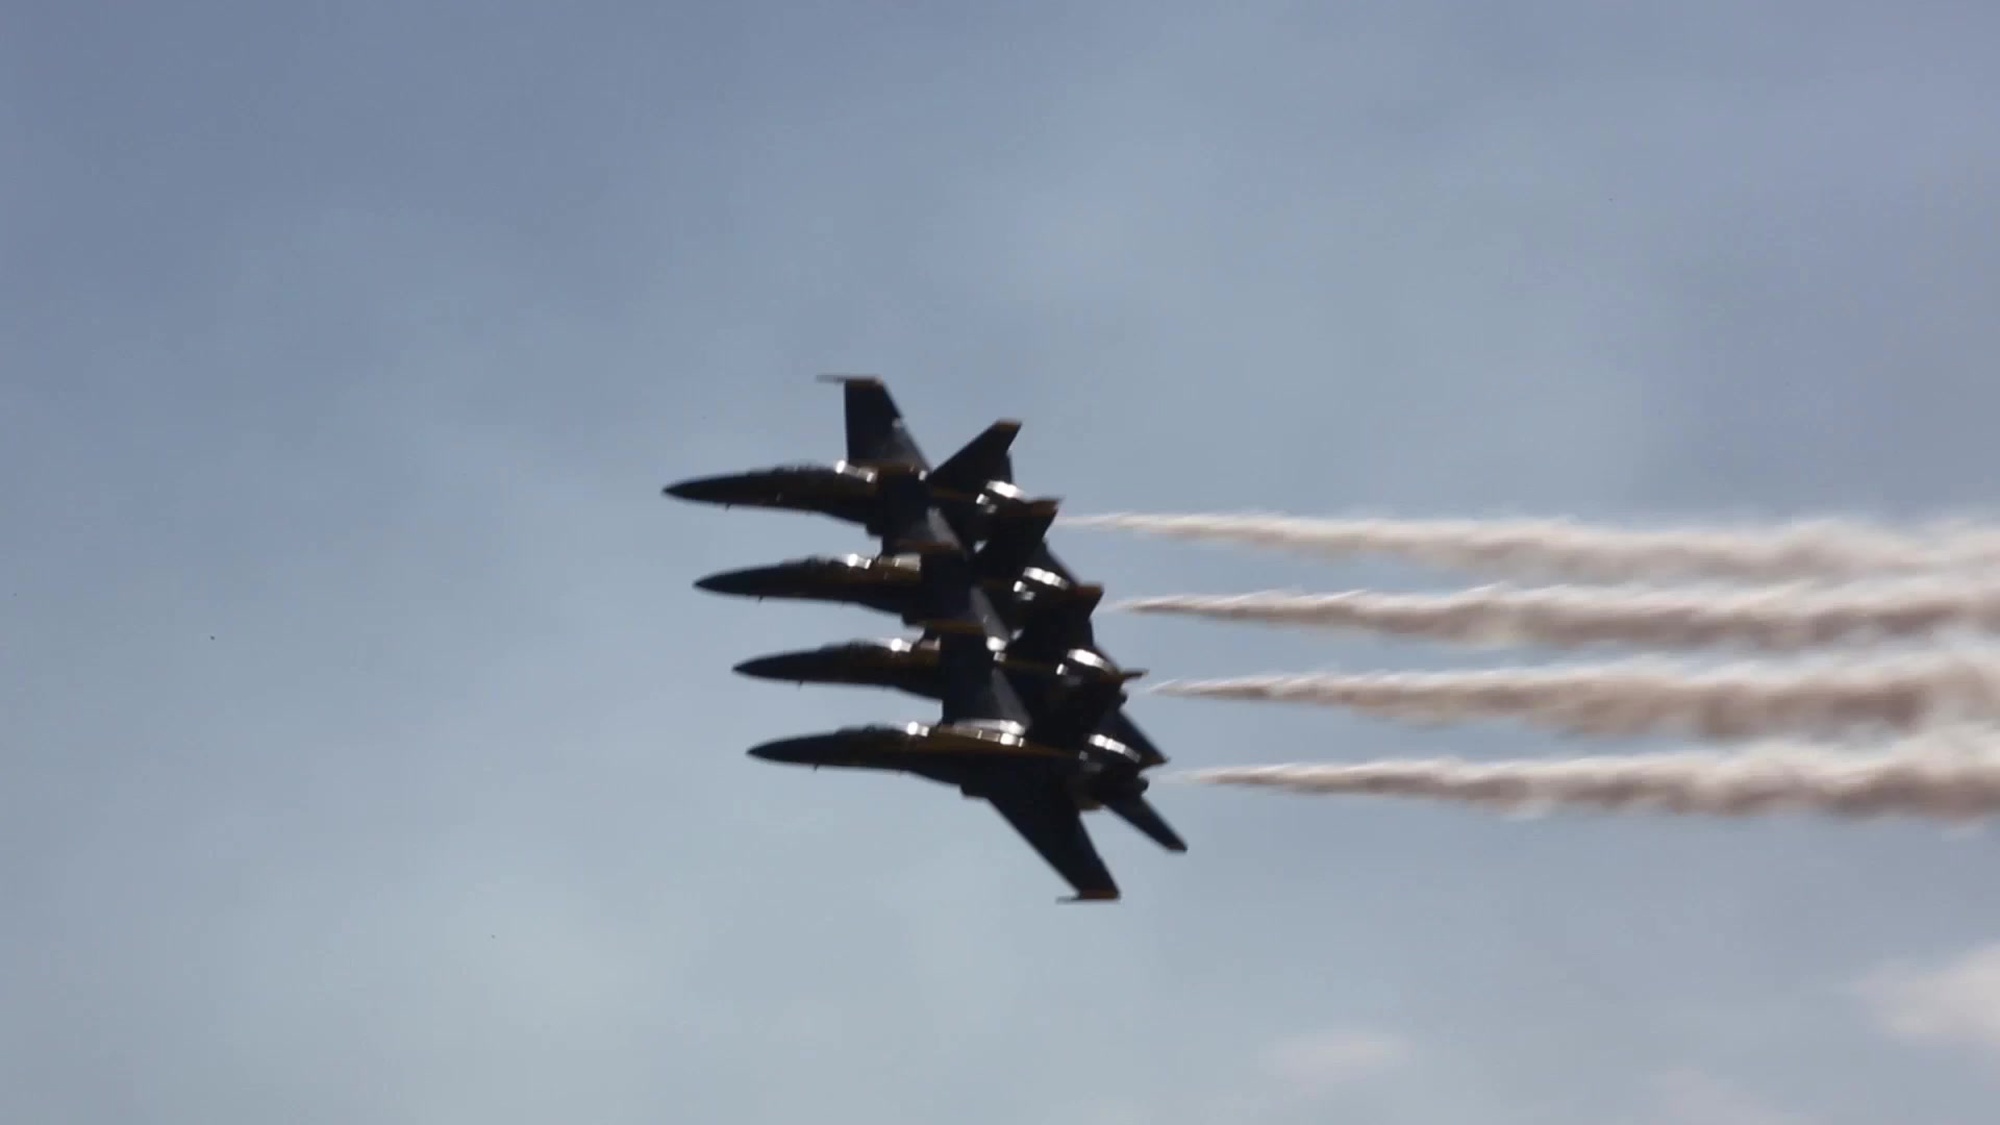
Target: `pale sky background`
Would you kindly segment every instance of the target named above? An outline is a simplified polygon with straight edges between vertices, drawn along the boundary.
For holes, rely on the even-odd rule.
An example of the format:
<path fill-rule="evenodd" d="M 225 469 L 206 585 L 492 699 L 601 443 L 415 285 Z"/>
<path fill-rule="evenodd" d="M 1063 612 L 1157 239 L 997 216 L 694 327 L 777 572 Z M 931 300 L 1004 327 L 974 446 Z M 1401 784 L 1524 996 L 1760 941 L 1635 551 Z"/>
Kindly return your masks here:
<path fill-rule="evenodd" d="M 839 396 L 815 372 L 882 373 L 933 456 L 1012 415 L 1022 483 L 1080 511 L 1222 509 L 1629 518 L 1978 510 L 1999 480 L 2000 9 L 1981 3 L 851 4 L 15 3 L 0 5 L 0 476 L 0 1121 L 54 1125 L 821 1122 L 831 1125 L 1289 1125 L 1338 1120 L 1444 1125 L 1986 1125 L 2000 1064 L 1999 841 L 1922 826 L 1588 818 L 1519 822 L 1459 808 L 1163 787 L 1157 801 L 1193 847 L 1175 857 L 1101 815 L 1092 826 L 1128 897 L 1116 907 L 1056 907 L 1063 885 L 989 810 L 915 780 L 782 769 L 743 757 L 758 740 L 928 711 L 893 693 L 773 687 L 728 672 L 748 655 L 898 631 L 866 611 L 724 600 L 689 588 L 705 572 L 867 544 L 831 520 L 700 509 L 658 495 L 683 476 L 840 454 Z M 1487 755 L 1572 750 L 1508 727 L 1419 732 L 1309 709 L 1141 698 L 1134 711 L 1178 766 L 1448 752 Z M 1446 588 L 1453 578 L 1067 531 L 1059 552 L 1113 595 L 1353 584 Z M 1107 616 L 1106 647 L 1161 677 L 1464 661 L 1432 647 Z"/>

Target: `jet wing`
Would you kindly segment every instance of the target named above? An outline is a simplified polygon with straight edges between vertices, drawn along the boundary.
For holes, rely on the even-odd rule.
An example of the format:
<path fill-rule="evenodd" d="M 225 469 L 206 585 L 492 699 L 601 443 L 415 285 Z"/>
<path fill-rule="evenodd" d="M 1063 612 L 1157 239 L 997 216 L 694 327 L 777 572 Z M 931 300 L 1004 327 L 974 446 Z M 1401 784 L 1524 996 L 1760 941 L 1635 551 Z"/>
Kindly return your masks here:
<path fill-rule="evenodd" d="M 1053 779 L 1026 777 L 1002 782 L 984 795 L 997 810 L 1076 891 L 1076 898 L 1064 901 L 1114 901 L 1120 898 L 1119 889 L 1096 850 L 1076 805 Z"/>

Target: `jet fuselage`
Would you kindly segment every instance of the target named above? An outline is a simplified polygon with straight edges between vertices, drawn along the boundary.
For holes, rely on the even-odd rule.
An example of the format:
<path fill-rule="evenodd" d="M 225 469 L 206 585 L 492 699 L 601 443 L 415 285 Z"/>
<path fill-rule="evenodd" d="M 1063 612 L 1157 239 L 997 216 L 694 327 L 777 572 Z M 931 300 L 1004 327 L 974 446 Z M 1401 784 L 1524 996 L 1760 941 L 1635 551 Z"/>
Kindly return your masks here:
<path fill-rule="evenodd" d="M 695 587 L 709 592 L 744 597 L 823 601 L 853 604 L 910 618 L 916 614 L 921 575 L 916 557 L 849 555 L 794 560 L 773 565 L 720 572 L 695 581 Z"/>
<path fill-rule="evenodd" d="M 829 464 L 800 464 L 695 478 L 664 487 L 663 494 L 691 502 L 818 514 L 861 526 L 873 535 L 881 535 L 889 517 L 880 473 L 875 469 L 842 461 Z M 929 497 L 955 533 L 968 542 L 984 539 L 994 515 L 1024 509 L 1035 503 L 1017 485 L 998 480 L 986 482 L 976 494 L 929 483 Z"/>
<path fill-rule="evenodd" d="M 818 513 L 857 523 L 867 523 L 879 493 L 877 474 L 873 470 L 839 461 L 830 465 L 803 464 L 694 478 L 665 487 L 664 494 L 680 499 L 729 507 L 740 506 Z"/>
<path fill-rule="evenodd" d="M 900 691 L 923 699 L 942 700 L 946 684 L 935 641 L 915 642 L 899 639 L 850 642 L 750 659 L 735 666 L 734 671 L 750 677 L 784 682 L 879 687 Z M 1084 648 L 1068 651 L 1058 665 L 1029 661 L 1001 651 L 997 663 L 1031 711 L 1046 707 L 1060 676 L 1116 676 L 1116 669 L 1100 654 Z M 1142 769 L 1163 764 L 1168 760 L 1120 708 L 1107 720 L 1103 732 L 1117 743 L 1134 751 Z"/>
<path fill-rule="evenodd" d="M 857 605 L 900 616 L 907 623 L 914 623 L 929 615 L 921 597 L 923 586 L 919 559 L 908 555 L 849 555 L 799 559 L 773 565 L 721 572 L 696 580 L 695 587 L 709 592 L 742 597 L 821 601 Z M 1052 574 L 1032 569 L 1013 581 L 981 578 L 977 585 L 992 598 L 995 608 L 1013 619 L 1040 607 L 1060 600 L 1076 589 Z"/>
<path fill-rule="evenodd" d="M 771 741 L 749 749 L 748 756 L 777 763 L 823 768 L 868 769 L 910 773 L 959 788 L 968 797 L 988 796 L 988 781 L 1026 768 L 1061 778 L 1077 808 L 1088 811 L 1145 792 L 1150 783 L 1139 774 L 1138 753 L 1103 735 L 1093 735 L 1078 749 L 1061 749 L 1034 743 L 1017 723 L 977 722 L 928 724 L 914 722 L 900 725 L 873 725 Z"/>

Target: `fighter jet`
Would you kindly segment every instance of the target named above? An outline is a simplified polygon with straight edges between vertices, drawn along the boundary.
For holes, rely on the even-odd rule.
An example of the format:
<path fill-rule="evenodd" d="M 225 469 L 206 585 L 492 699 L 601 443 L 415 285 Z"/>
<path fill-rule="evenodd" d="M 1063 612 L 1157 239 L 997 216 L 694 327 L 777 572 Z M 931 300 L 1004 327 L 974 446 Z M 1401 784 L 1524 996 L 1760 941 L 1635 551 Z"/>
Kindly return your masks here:
<path fill-rule="evenodd" d="M 801 558 L 773 565 L 720 572 L 697 580 L 694 585 L 701 590 L 734 596 L 848 603 L 900 616 L 906 624 L 948 615 L 934 605 L 926 606 L 922 593 L 924 567 L 929 557 L 947 558 L 961 551 L 955 534 L 933 514 L 925 524 L 913 513 L 899 526 L 904 552 L 869 556 L 854 554 Z M 1084 597 L 1083 588 L 1030 565 L 1030 561 L 1045 553 L 1044 538 L 1057 513 L 1058 502 L 1046 499 L 995 514 L 987 541 L 973 554 L 968 580 L 986 592 L 1003 628 L 1013 631 L 1044 608 L 1057 607 Z"/>
<path fill-rule="evenodd" d="M 978 625 L 959 619 L 928 624 L 927 632 L 936 633 L 944 692 L 940 722 L 865 726 L 765 743 L 749 750 L 752 757 L 780 763 L 904 772 L 959 788 L 964 797 L 987 800 L 1075 890 L 1073 901 L 1116 901 L 1121 895 L 1080 817 L 1083 811 L 1109 807 L 1176 852 L 1186 847 L 1144 796 L 1148 783 L 1137 751 L 1097 731 L 1125 698 L 1120 676 L 1067 676 L 1042 710 L 1030 713 L 999 669 L 990 639 Z"/>
<path fill-rule="evenodd" d="M 900 410 L 880 379 L 871 376 L 835 375 L 820 378 L 844 385 L 846 458 L 830 464 L 798 464 L 687 480 L 665 487 L 665 495 L 695 502 L 815 513 L 862 526 L 891 550 L 890 539 L 908 534 L 907 494 L 890 496 L 886 481 L 909 477 L 923 482 L 926 506 L 936 508 L 955 537 L 968 545 L 984 538 L 985 520 L 996 512 L 1031 502 L 1011 483 L 1012 469 L 1008 450 L 1020 427 L 1015 420 L 998 420 L 943 463 L 933 469 L 905 426 Z"/>

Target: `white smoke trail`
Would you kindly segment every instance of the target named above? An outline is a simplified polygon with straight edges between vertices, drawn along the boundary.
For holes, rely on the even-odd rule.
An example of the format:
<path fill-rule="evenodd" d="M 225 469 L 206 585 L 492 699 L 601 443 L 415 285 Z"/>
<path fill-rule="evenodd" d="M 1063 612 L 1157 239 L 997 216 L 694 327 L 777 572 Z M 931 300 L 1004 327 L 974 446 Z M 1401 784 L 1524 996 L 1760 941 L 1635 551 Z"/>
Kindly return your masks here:
<path fill-rule="evenodd" d="M 1301 793 L 1424 797 L 1531 814 L 1559 807 L 1735 816 L 1791 811 L 1814 811 L 1852 818 L 1904 815 L 1963 822 L 2000 813 L 2000 747 L 1989 734 L 1982 745 L 1936 737 L 1913 739 L 1878 753 L 1843 752 L 1809 744 L 1778 744 L 1731 754 L 1696 751 L 1561 759 L 1476 762 L 1450 758 L 1323 765 L 1306 764 L 1209 769 L 1180 776 L 1200 783 L 1278 788 Z"/>
<path fill-rule="evenodd" d="M 1954 719 L 2000 715 L 2000 657 L 1972 653 L 1940 653 L 1792 667 L 1746 662 L 1699 669 L 1648 659 L 1589 666 L 1451 672 L 1293 675 L 1162 683 L 1152 690 L 1169 695 L 1337 706 L 1428 725 L 1507 716 L 1568 734 L 1621 736 L 1677 732 L 1708 739 L 1731 740 L 1782 732 L 1827 732 L 1858 728 L 1912 729 Z"/>
<path fill-rule="evenodd" d="M 1470 644 L 1532 644 L 1562 647 L 1615 643 L 1682 649 L 1732 644 L 1770 651 L 1795 651 L 1849 641 L 1913 639 L 1955 630 L 2000 631 L 2000 583 L 1929 577 L 1877 588 L 1792 586 L 1707 590 L 1612 589 L 1572 586 L 1520 590 L 1490 586 L 1446 594 L 1387 594 L 1363 590 L 1309 596 L 1276 591 L 1226 596 L 1179 595 L 1132 599 L 1116 607 L 1136 612 L 1333 629 L 1352 629 Z"/>
<path fill-rule="evenodd" d="M 1828 519 L 1804 520 L 1758 527 L 1691 527 L 1646 529 L 1591 526 L 1565 519 L 1461 520 L 1315 519 L 1258 514 L 1157 515 L 1121 513 L 1065 518 L 1067 526 L 1108 528 L 1174 538 L 1281 548 L 1335 557 L 1380 554 L 1444 568 L 1601 581 L 1617 581 L 1706 576 L 1739 580 L 1854 578 L 1880 572 L 1962 569 L 2000 564 L 2000 530 L 1959 521 L 1903 532 L 1857 522 Z"/>

